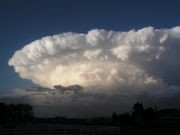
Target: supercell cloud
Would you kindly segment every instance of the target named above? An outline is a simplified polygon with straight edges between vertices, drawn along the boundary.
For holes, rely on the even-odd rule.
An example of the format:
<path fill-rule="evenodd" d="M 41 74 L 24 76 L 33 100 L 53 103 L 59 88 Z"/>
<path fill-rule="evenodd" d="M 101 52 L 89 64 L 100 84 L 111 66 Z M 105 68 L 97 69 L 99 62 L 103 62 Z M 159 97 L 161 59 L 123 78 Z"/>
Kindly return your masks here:
<path fill-rule="evenodd" d="M 93 85 L 118 83 L 119 85 L 124 84 L 132 85 L 130 84 L 150 85 L 159 83 L 163 79 L 153 73 L 148 72 L 152 67 L 146 67 L 146 65 L 153 66 L 151 63 L 156 63 L 162 60 L 167 59 L 166 64 L 175 60 L 167 58 L 169 52 L 172 53 L 171 50 L 175 45 L 180 46 L 178 44 L 180 40 L 180 27 L 175 27 L 171 29 L 155 29 L 151 27 L 147 27 L 139 30 L 132 30 L 125 32 L 108 31 L 101 29 L 96 29 L 90 30 L 87 34 L 77 33 L 64 33 L 52 36 L 44 37 L 29 44 L 24 46 L 21 50 L 16 51 L 12 58 L 8 61 L 10 66 L 14 66 L 15 70 L 22 78 L 31 80 L 35 83 L 43 86 L 52 88 L 55 85 L 65 85 L 65 86 L 78 84 L 86 86 Z M 164 69 L 160 69 L 159 72 Z"/>
<path fill-rule="evenodd" d="M 180 63 L 178 59 L 180 56 L 180 27 L 176 27 L 169 29 L 155 29 L 152 27 L 146 27 L 138 30 L 122 31 L 109 31 L 102 29 L 92 29 L 85 34 L 83 33 L 75 33 L 69 32 L 51 36 L 44 37 L 29 44 L 24 46 L 23 48 L 15 52 L 13 56 L 9 61 L 9 65 L 14 67 L 15 71 L 19 74 L 21 78 L 28 79 L 41 86 L 50 88 L 51 89 L 56 85 L 61 85 L 65 87 L 72 85 L 79 85 L 89 89 L 90 93 L 100 93 L 112 96 L 114 95 L 123 94 L 127 96 L 132 94 L 137 95 L 145 92 L 148 93 L 163 93 L 169 90 L 173 87 L 173 90 L 179 87 L 180 81 L 180 75 L 178 72 L 178 67 L 180 67 Z M 111 102 L 108 97 L 108 102 Z"/>

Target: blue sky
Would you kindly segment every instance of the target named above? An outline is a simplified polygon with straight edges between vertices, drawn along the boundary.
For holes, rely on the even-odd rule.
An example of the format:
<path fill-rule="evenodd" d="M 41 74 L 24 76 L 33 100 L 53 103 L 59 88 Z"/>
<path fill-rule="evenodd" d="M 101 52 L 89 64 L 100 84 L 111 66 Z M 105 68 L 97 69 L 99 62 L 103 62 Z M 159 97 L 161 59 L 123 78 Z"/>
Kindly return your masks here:
<path fill-rule="evenodd" d="M 8 60 L 11 58 L 15 51 L 21 48 L 25 45 L 31 42 L 44 36 L 56 34 L 63 32 L 81 32 L 86 33 L 87 31 L 95 28 L 102 29 L 118 31 L 127 31 L 131 29 L 137 29 L 142 28 L 148 26 L 152 26 L 156 28 L 169 28 L 180 25 L 180 7 L 179 9 L 180 2 L 171 0 L 172 1 L 164 0 L 118 0 L 25 0 L 0 0 L 0 76 L 1 74 L 0 80 L 1 84 L 0 88 L 1 92 L 5 92 L 10 91 L 15 88 L 25 88 L 30 87 L 33 85 L 30 81 L 21 79 L 16 72 L 15 73 L 13 68 L 8 66 Z"/>

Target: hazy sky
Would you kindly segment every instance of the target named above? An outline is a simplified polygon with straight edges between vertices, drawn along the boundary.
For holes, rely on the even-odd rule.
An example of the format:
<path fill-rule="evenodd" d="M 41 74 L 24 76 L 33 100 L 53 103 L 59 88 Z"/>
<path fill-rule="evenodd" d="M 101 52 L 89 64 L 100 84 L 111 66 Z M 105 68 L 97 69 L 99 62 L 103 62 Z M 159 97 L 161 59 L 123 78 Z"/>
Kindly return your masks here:
<path fill-rule="evenodd" d="M 86 114 L 85 110 L 90 113 L 97 114 L 107 110 L 116 110 L 117 106 L 121 106 L 117 111 L 123 110 L 128 110 L 128 106 L 137 100 L 143 100 L 148 104 L 159 104 L 166 107 L 173 104 L 178 101 L 179 97 L 180 74 L 178 70 L 180 66 L 180 62 L 178 60 L 180 56 L 180 49 L 179 45 L 180 41 L 180 10 L 178 1 L 148 0 L 76 0 L 77 1 L 69 0 L 0 0 L 0 55 L 0 75 L 1 73 L 0 82 L 1 82 L 0 91 L 1 95 L 10 95 L 3 98 L 3 101 L 23 102 L 31 103 L 43 109 L 36 111 L 42 114 L 44 108 L 45 111 L 54 106 L 60 106 L 58 111 L 53 114 L 67 114 L 71 110 L 75 110 L 75 113 Z M 77 84 L 85 86 L 84 92 L 76 93 L 70 93 L 50 95 L 47 93 L 39 94 L 29 93 L 24 90 L 38 84 L 44 87 L 53 88 L 54 85 L 60 84 L 66 86 Z M 101 110 L 96 109 L 95 113 L 93 108 L 99 108 L 99 106 L 103 106 Z M 179 107 L 179 104 L 173 107 Z M 46 107 L 48 103 L 49 108 Z"/>

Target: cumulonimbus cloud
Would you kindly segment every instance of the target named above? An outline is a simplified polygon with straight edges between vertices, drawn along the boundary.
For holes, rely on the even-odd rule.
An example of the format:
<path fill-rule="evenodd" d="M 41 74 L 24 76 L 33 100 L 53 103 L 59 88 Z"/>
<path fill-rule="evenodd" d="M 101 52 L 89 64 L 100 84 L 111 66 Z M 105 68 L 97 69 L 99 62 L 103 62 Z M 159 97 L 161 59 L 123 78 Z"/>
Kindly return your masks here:
<path fill-rule="evenodd" d="M 147 27 L 137 30 L 131 30 L 126 32 L 114 31 L 108 31 L 101 29 L 95 29 L 91 30 L 86 34 L 69 32 L 51 36 L 44 37 L 29 44 L 24 46 L 23 48 L 17 51 L 9 61 L 9 66 L 14 66 L 15 70 L 22 78 L 31 80 L 35 83 L 43 86 L 51 88 L 55 85 L 63 85 L 65 86 L 78 84 L 79 85 L 88 86 L 102 84 L 106 84 L 111 85 L 115 83 L 119 84 L 134 85 L 132 84 L 141 85 L 153 85 L 161 82 L 163 78 L 146 70 L 154 66 L 150 63 L 155 63 L 158 61 L 164 60 L 164 54 L 168 54 L 169 50 L 180 41 L 180 27 L 176 27 L 169 29 L 155 29 L 151 27 Z M 149 68 L 145 66 L 149 64 Z"/>
<path fill-rule="evenodd" d="M 180 27 L 176 27 L 168 29 L 155 29 L 152 27 L 146 27 L 138 30 L 122 31 L 109 31 L 101 29 L 96 29 L 90 30 L 87 34 L 81 33 L 74 33 L 70 32 L 66 33 L 62 33 L 57 35 L 44 37 L 29 44 L 17 51 L 9 61 L 9 65 L 14 67 L 15 71 L 19 74 L 21 78 L 32 80 L 35 83 L 47 88 L 43 88 L 44 93 L 40 88 L 34 91 L 16 90 L 15 92 L 17 97 L 26 97 L 25 101 L 39 106 L 44 105 L 47 103 L 52 106 L 57 105 L 61 106 L 61 111 L 64 106 L 67 110 L 67 112 L 74 112 L 78 107 L 80 112 L 82 107 L 86 107 L 85 111 L 95 106 L 102 108 L 101 104 L 106 104 L 103 112 L 107 110 L 112 110 L 112 107 L 116 105 L 125 106 L 130 102 L 132 103 L 140 97 L 142 99 L 149 96 L 155 101 L 154 97 L 165 97 L 168 95 L 180 95 L 177 94 L 180 87 L 180 72 L 179 74 L 180 63 L 179 59 L 180 55 Z M 61 86 L 60 89 L 72 88 L 69 85 L 73 86 L 73 89 L 65 92 L 58 92 L 59 88 L 54 94 L 52 90 L 54 86 Z M 73 92 L 75 86 L 83 86 L 82 90 L 77 92 Z M 77 108 L 73 110 L 73 106 L 76 106 Z"/>

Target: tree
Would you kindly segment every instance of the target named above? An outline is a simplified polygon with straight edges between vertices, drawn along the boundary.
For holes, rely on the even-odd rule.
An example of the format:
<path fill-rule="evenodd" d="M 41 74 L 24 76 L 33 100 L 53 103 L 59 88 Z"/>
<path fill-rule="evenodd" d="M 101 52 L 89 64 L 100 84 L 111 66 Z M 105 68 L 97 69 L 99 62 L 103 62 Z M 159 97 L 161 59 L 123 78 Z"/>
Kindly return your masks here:
<path fill-rule="evenodd" d="M 33 107 L 31 105 L 25 104 L 16 104 L 18 105 L 13 104 L 9 104 L 9 105 L 4 103 L 0 103 L 0 120 L 2 121 L 6 121 L 6 122 L 10 121 L 21 120 L 29 120 L 33 118 Z"/>
<path fill-rule="evenodd" d="M 136 102 L 138 103 L 134 104 L 132 111 L 132 115 L 134 119 L 138 122 L 142 121 L 143 119 L 144 108 L 142 103 Z"/>
<path fill-rule="evenodd" d="M 144 108 L 142 103 L 136 102 L 138 103 L 134 104 L 132 112 L 134 115 L 142 115 L 144 111 Z"/>
<path fill-rule="evenodd" d="M 115 121 L 119 120 L 118 119 L 118 116 L 114 111 L 112 115 L 112 120 Z"/>

